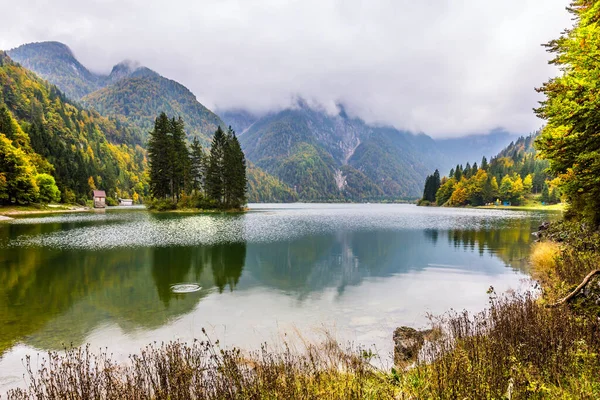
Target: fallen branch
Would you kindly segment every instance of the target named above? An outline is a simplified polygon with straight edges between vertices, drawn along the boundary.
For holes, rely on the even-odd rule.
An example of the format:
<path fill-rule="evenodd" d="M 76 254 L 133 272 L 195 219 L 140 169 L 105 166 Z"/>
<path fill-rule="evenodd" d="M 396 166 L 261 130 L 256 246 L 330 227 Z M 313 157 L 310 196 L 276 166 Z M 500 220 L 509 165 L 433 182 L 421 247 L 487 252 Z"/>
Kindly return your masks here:
<path fill-rule="evenodd" d="M 596 269 L 596 270 L 591 271 L 575 289 L 568 295 L 562 299 L 554 303 L 548 305 L 548 307 L 555 307 L 563 304 L 567 302 L 577 295 L 585 286 L 591 279 L 593 277 L 598 274 L 600 274 L 600 269 Z"/>

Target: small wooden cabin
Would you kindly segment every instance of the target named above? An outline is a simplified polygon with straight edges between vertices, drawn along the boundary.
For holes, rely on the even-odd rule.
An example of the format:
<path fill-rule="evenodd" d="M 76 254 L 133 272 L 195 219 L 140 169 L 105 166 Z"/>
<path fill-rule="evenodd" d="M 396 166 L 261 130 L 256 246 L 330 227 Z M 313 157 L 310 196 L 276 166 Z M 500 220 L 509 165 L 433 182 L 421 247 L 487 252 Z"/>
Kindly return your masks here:
<path fill-rule="evenodd" d="M 97 208 L 105 208 L 106 206 L 106 196 L 105 191 L 101 190 L 94 190 L 93 193 L 93 197 L 94 207 Z"/>

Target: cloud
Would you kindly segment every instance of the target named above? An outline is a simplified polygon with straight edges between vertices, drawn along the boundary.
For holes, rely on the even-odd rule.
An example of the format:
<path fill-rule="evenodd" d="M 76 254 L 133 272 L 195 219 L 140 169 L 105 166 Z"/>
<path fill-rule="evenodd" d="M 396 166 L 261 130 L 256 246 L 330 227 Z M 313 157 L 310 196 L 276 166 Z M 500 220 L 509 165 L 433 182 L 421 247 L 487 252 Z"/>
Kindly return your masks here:
<path fill-rule="evenodd" d="M 0 26 L 0 48 L 8 49 L 32 41 L 58 40 L 70 46 L 80 61 L 94 71 L 109 72 L 113 65 L 125 59 L 133 59 L 189 87 L 203 104 L 215 108 L 242 108 L 259 112 L 285 107 L 300 96 L 330 109 L 343 102 L 347 111 L 368 121 L 427 133 L 433 136 L 450 136 L 486 132 L 499 126 L 513 132 L 528 133 L 543 124 L 531 112 L 541 98 L 533 89 L 558 72 L 546 63 L 550 57 L 540 45 L 558 36 L 561 31 L 572 24 L 565 0 L 507 0 L 500 2 L 473 0 L 342 0 L 172 0 L 167 2 L 158 0 L 53 0 L 24 0 L 11 4 L 10 15 Z"/>

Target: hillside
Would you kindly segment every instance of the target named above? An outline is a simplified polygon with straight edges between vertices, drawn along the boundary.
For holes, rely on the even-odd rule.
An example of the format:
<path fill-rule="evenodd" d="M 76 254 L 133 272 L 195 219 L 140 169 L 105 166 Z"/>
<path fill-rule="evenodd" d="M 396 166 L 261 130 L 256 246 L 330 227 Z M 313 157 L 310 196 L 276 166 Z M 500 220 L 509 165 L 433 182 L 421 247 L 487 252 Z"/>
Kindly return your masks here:
<path fill-rule="evenodd" d="M 87 94 L 92 92 L 103 86 L 106 77 L 95 74 L 90 71 L 77 60 L 69 47 L 59 42 L 42 42 L 40 43 L 30 43 L 11 50 L 7 51 L 8 55 L 15 61 L 57 86 L 70 98 L 74 100 L 78 100 Z"/>
<path fill-rule="evenodd" d="M 123 78 L 82 98 L 84 104 L 94 108 L 103 115 L 122 117 L 139 127 L 141 131 L 145 133 L 151 131 L 156 115 L 161 112 L 182 117 L 186 123 L 186 131 L 189 137 L 197 136 L 207 145 L 217 126 L 226 127 L 222 120 L 215 114 L 198 102 L 195 96 L 184 86 L 172 80 L 165 78 L 145 67 L 140 67 Z"/>
<path fill-rule="evenodd" d="M 525 137 L 521 137 L 504 148 L 488 162 L 487 158 L 482 158 L 479 165 L 476 160 L 472 163 L 459 164 L 452 168 L 447 176 L 441 177 L 438 170 L 426 178 L 421 205 L 458 206 L 470 205 L 475 206 L 503 202 L 509 205 L 519 205 L 534 198 L 546 204 L 559 202 L 559 194 L 556 182 L 550 180 L 546 172 L 548 168 L 548 162 L 537 158 L 535 149 L 533 145 L 538 133 Z"/>
<path fill-rule="evenodd" d="M 59 42 L 42 42 L 26 44 L 7 52 L 13 59 L 59 88 L 69 97 L 97 110 L 101 114 L 122 121 L 128 121 L 139 128 L 138 136 L 145 139 L 156 117 L 161 112 L 182 117 L 186 123 L 187 132 L 190 137 L 198 136 L 204 144 L 208 143 L 217 126 L 226 127 L 220 118 L 197 101 L 196 97 L 184 86 L 134 62 L 126 60 L 114 66 L 109 76 L 91 72 L 76 59 L 69 47 Z"/>
<path fill-rule="evenodd" d="M 258 117 L 243 109 L 219 111 L 224 120 L 198 102 L 194 94 L 182 85 L 134 62 L 125 61 L 114 66 L 109 75 L 95 75 L 78 62 L 67 46 L 54 42 L 27 44 L 11 51 L 20 62 L 57 85 L 69 95 L 108 117 L 119 127 L 132 127 L 125 138 L 111 137 L 110 141 L 133 144 L 144 144 L 156 116 L 161 112 L 182 117 L 185 122 L 187 137 L 197 136 L 206 147 L 217 126 L 231 125 L 237 131 L 247 158 L 255 164 L 248 174 L 256 174 L 256 179 L 250 179 L 252 192 L 258 190 L 258 179 L 265 178 L 261 185 L 277 182 L 256 170 L 261 169 L 277 177 L 279 181 L 272 189 L 281 186 L 282 190 L 266 190 L 261 193 L 285 193 L 284 198 L 289 199 L 291 187 L 300 200 L 355 201 L 413 198 L 420 197 L 422 181 L 433 167 L 445 170 L 465 159 L 493 155 L 510 141 L 510 135 L 503 132 L 457 138 L 435 140 L 424 134 L 418 135 L 388 127 L 372 126 L 357 118 L 348 117 L 342 107 L 339 115 L 331 116 L 320 110 L 311 108 L 300 99 L 295 107 Z M 258 192 L 253 192 L 250 199 L 260 199 Z"/>
<path fill-rule="evenodd" d="M 196 100 L 195 96 L 184 86 L 132 61 L 124 61 L 114 66 L 109 75 L 94 74 L 81 64 L 66 45 L 56 42 L 29 43 L 9 51 L 19 63 L 55 85 L 71 98 L 78 100 L 85 106 L 91 107 L 108 118 L 110 125 L 105 127 L 104 133 L 112 143 L 124 143 L 133 146 L 139 145 L 143 147 L 157 115 L 163 111 L 169 115 L 181 116 L 185 122 L 188 137 L 198 136 L 204 145 L 208 144 L 217 126 L 225 126 L 222 120 Z M 296 196 L 287 185 L 253 165 L 249 165 L 248 172 L 249 189 L 248 196 L 250 202 L 294 201 Z M 139 166 L 143 171 L 145 164 Z"/>
<path fill-rule="evenodd" d="M 89 198 L 91 189 L 96 186 L 107 191 L 110 197 L 143 197 L 148 193 L 144 172 L 146 168 L 145 152 L 139 145 L 123 144 L 116 140 L 131 136 L 130 128 L 71 102 L 55 87 L 13 61 L 4 52 L 0 51 L 0 136 L 3 140 L 3 151 L 0 168 L 7 190 L 4 202 L 26 203 L 36 200 L 35 194 L 40 188 L 36 176 L 42 173 L 50 175 L 56 180 L 62 202 L 83 202 Z"/>
<path fill-rule="evenodd" d="M 417 135 L 389 127 L 372 126 L 357 118 L 349 118 L 342 107 L 338 115 L 332 116 L 320 110 L 311 108 L 300 99 L 296 107 L 273 113 L 254 120 L 251 114 L 234 110 L 223 113 L 225 121 L 242 129 L 246 126 L 240 139 L 248 159 L 294 188 L 302 200 L 353 200 L 351 201 L 415 198 L 421 195 L 422 182 L 431 167 L 448 168 L 469 148 L 468 154 L 478 154 L 479 158 L 491 149 L 499 149 L 505 145 L 505 136 L 498 134 L 483 137 L 477 136 L 437 141 L 424 134 Z M 468 147 L 467 142 L 474 142 Z"/>

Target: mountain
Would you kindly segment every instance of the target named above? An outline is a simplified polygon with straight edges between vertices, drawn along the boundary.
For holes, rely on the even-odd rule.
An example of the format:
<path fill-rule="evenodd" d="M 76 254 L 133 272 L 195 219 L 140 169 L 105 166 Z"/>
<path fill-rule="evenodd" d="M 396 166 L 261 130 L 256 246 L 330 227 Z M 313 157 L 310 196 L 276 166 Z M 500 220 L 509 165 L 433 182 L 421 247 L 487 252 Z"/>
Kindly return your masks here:
<path fill-rule="evenodd" d="M 102 116 L 95 111 L 87 110 L 65 97 L 59 89 L 13 61 L 6 53 L 0 51 L 0 137 L 3 149 L 0 155 L 0 201 L 5 196 L 4 201 L 21 203 L 35 201 L 35 194 L 39 189 L 39 174 L 47 174 L 53 177 L 61 193 L 61 200 L 67 202 L 85 202 L 95 185 L 106 190 L 109 197 L 144 197 L 148 190 L 145 176 L 146 162 L 145 151 L 138 145 L 122 142 L 127 138 L 135 138 L 131 126 Z"/>
<path fill-rule="evenodd" d="M 257 121 L 260 117 L 248 111 L 242 109 L 238 109 L 220 110 L 218 109 L 214 111 L 221 117 L 221 119 L 225 122 L 227 126 L 231 126 L 238 134 L 242 134 L 253 124 Z"/>
<path fill-rule="evenodd" d="M 465 162 L 466 159 L 471 162 L 480 162 L 483 156 L 487 157 L 488 159 L 502 151 L 511 141 L 515 141 L 519 139 L 521 135 L 517 134 L 512 134 L 502 130 L 497 129 L 485 135 L 477 134 L 454 138 L 436 139 L 439 148 L 443 150 L 445 157 L 450 164 L 446 163 L 440 166 L 440 171 L 444 173 L 448 171 L 458 163 Z"/>
<path fill-rule="evenodd" d="M 77 100 L 103 86 L 105 77 L 92 73 L 75 58 L 70 48 L 63 44 L 58 42 L 42 42 L 40 43 L 30 43 L 8 51 L 8 55 L 15 61 L 57 86 L 71 99 Z"/>
<path fill-rule="evenodd" d="M 321 110 L 309 107 L 302 99 L 294 107 L 260 116 L 241 109 L 219 111 L 221 118 L 198 102 L 194 94 L 182 85 L 132 61 L 124 61 L 114 66 L 109 75 L 93 74 L 76 60 L 68 46 L 55 42 L 27 44 L 10 51 L 16 60 L 56 85 L 70 97 L 110 118 L 120 131 L 128 131 L 128 136 L 122 138 L 110 137 L 111 142 L 143 144 L 159 112 L 183 117 L 189 137 L 198 136 L 204 145 L 208 144 L 216 127 L 231 125 L 238 134 L 248 160 L 253 163 L 249 171 L 252 200 L 272 201 L 271 193 L 280 193 L 284 199 L 318 200 L 357 201 L 408 198 L 418 198 L 421 194 L 421 183 L 433 167 L 444 172 L 466 159 L 476 160 L 495 154 L 512 139 L 508 133 L 497 131 L 487 135 L 476 135 L 459 138 L 435 140 L 424 134 L 416 134 L 387 127 L 369 125 L 357 118 L 350 118 L 342 108 L 337 115 L 329 115 Z M 269 185 L 263 191 L 260 185 Z"/>
<path fill-rule="evenodd" d="M 186 130 L 189 136 L 198 136 L 204 144 L 208 143 L 217 126 L 225 127 L 223 121 L 214 113 L 197 101 L 195 95 L 184 86 L 132 61 L 127 60 L 115 65 L 109 75 L 96 74 L 90 71 L 77 60 L 67 45 L 56 42 L 42 42 L 23 45 L 7 52 L 13 59 L 59 88 L 70 98 L 95 109 L 102 115 L 132 123 L 139 128 L 139 135 L 144 139 L 153 126 L 154 120 L 161 112 L 182 117 L 186 124 Z"/>
<path fill-rule="evenodd" d="M 432 168 L 446 171 L 465 159 L 481 160 L 482 156 L 490 157 L 499 151 L 516 136 L 498 130 L 489 134 L 435 140 L 424 134 L 415 134 L 390 127 L 370 125 L 359 119 L 349 117 L 341 105 L 338 115 L 329 115 L 325 111 L 310 107 L 302 99 L 293 107 L 258 118 L 242 110 L 221 111 L 221 115 L 227 124 L 238 127 L 241 142 L 248 159 L 264 170 L 274 175 L 296 190 L 300 199 L 309 201 L 326 200 L 348 200 L 355 201 L 412 198 L 422 195 L 422 182 Z"/>
<path fill-rule="evenodd" d="M 257 120 L 239 137 L 247 158 L 261 168 L 274 175 L 296 190 L 300 199 L 312 201 L 323 200 L 374 200 L 388 198 L 409 198 L 418 196 L 423 178 L 429 169 L 430 162 L 441 156 L 432 139 L 425 135 L 417 135 L 387 127 L 374 127 L 357 118 L 349 118 L 343 110 L 337 115 L 329 115 L 323 111 L 310 107 L 300 99 L 296 107 L 267 115 Z"/>
<path fill-rule="evenodd" d="M 128 144 L 132 149 L 139 145 L 144 145 L 147 133 L 152 129 L 155 117 L 162 111 L 170 115 L 182 117 L 186 125 L 186 131 L 189 136 L 198 136 L 204 145 L 208 144 L 217 126 L 226 126 L 221 119 L 197 101 L 195 96 L 184 86 L 132 61 L 124 61 L 114 66 L 109 75 L 94 74 L 77 61 L 72 52 L 66 45 L 56 42 L 42 42 L 23 45 L 8 52 L 22 65 L 54 84 L 66 93 L 68 97 L 79 101 L 83 105 L 93 108 L 106 117 L 102 129 L 109 141 L 118 144 Z M 249 201 L 262 202 L 292 201 L 297 198 L 295 193 L 278 179 L 262 171 L 257 167 L 248 163 Z M 145 161 L 132 170 L 145 169 Z M 140 197 L 147 194 L 139 192 Z M 98 113 L 88 112 L 93 116 Z"/>
<path fill-rule="evenodd" d="M 87 95 L 81 99 L 83 103 L 95 109 L 104 115 L 124 118 L 139 127 L 142 132 L 148 132 L 152 129 L 155 119 L 159 112 L 164 112 L 169 115 L 182 117 L 186 125 L 186 132 L 190 137 L 197 136 L 206 144 L 207 144 L 218 126 L 225 127 L 225 123 L 215 114 L 198 102 L 195 96 L 184 86 L 172 80 L 168 79 L 145 67 L 140 67 L 118 80 L 114 83 Z"/>

